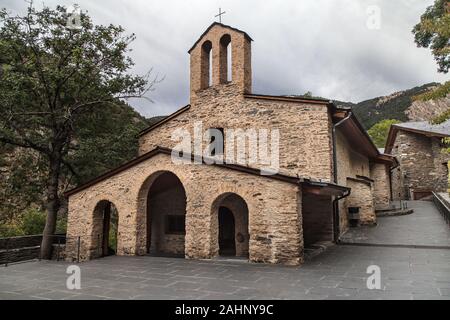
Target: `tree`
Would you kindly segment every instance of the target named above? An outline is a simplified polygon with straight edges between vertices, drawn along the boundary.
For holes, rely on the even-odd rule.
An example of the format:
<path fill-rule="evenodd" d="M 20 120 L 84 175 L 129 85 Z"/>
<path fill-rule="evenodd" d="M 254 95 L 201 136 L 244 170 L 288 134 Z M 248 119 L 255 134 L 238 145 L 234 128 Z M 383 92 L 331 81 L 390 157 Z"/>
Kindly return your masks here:
<path fill-rule="evenodd" d="M 434 4 L 426 9 L 425 13 L 421 17 L 421 21 L 413 29 L 416 44 L 420 47 L 430 47 L 438 65 L 438 72 L 448 73 L 450 66 L 450 4 L 448 0 L 435 0 Z M 418 96 L 417 98 L 424 101 L 446 97 L 450 92 L 450 81 L 448 81 L 430 92 Z M 432 123 L 442 123 L 450 119 L 450 110 L 432 120 Z M 443 142 L 445 146 L 443 150 L 445 152 L 450 153 L 450 138 L 444 138 Z M 450 160 L 448 166 L 450 169 Z M 450 180 L 450 172 L 449 174 L 449 182 Z"/>
<path fill-rule="evenodd" d="M 450 6 L 447 0 L 435 0 L 434 4 L 428 7 L 423 15 L 422 15 L 419 23 L 415 25 L 412 31 L 414 35 L 416 44 L 420 47 L 429 48 L 431 49 L 437 63 L 439 72 L 448 73 L 450 66 Z"/>
<path fill-rule="evenodd" d="M 117 104 L 110 104 L 95 108 L 92 113 L 85 115 L 80 115 L 84 118 L 78 122 L 74 135 L 71 151 L 67 156 L 66 161 L 76 168 L 76 176 L 63 165 L 60 177 L 60 193 L 83 183 L 138 156 L 138 140 L 137 133 L 150 125 L 151 121 L 144 118 L 131 107 L 125 103 Z M 22 235 L 20 228 L 16 228 L 17 222 L 30 212 L 30 208 L 45 210 L 46 159 L 40 154 L 31 149 L 15 148 L 13 146 L 0 143 L 0 205 L 0 225 L 4 226 L 4 231 L 0 231 L 0 237 L 5 235 L 14 236 Z M 67 204 L 64 197 L 60 196 L 60 207 L 57 217 L 58 221 L 65 220 L 67 212 Z"/>
<path fill-rule="evenodd" d="M 74 27 L 69 22 L 72 17 L 63 6 L 57 6 L 55 10 L 45 7 L 41 11 L 36 10 L 31 2 L 25 16 L 12 16 L 4 9 L 0 10 L 0 64 L 2 68 L 0 87 L 0 142 L 24 149 L 30 149 L 42 155 L 45 160 L 46 179 L 45 192 L 47 213 L 41 248 L 41 257 L 50 259 L 53 234 L 56 227 L 56 218 L 60 203 L 60 179 L 63 169 L 76 173 L 70 161 L 70 155 L 76 147 L 76 136 L 81 123 L 94 114 L 97 108 L 119 104 L 120 100 L 132 97 L 143 97 L 158 80 L 155 78 L 150 81 L 150 72 L 144 76 L 130 75 L 129 70 L 134 64 L 127 55 L 129 45 L 135 38 L 134 34 L 125 35 L 122 27 L 113 25 L 105 26 L 94 25 L 89 16 L 83 13 L 79 16 L 79 24 Z"/>
<path fill-rule="evenodd" d="M 399 120 L 391 119 L 386 119 L 379 122 L 373 126 L 368 130 L 368 133 L 374 142 L 376 146 L 380 148 L 384 148 L 389 132 L 391 125 L 401 122 Z"/>

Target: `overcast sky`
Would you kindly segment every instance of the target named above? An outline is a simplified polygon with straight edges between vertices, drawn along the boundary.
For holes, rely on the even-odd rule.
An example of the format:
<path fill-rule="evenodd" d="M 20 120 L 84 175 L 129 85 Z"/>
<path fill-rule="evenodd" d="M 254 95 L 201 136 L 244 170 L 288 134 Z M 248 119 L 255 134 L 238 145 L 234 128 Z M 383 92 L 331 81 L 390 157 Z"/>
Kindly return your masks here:
<path fill-rule="evenodd" d="M 131 55 L 136 64 L 135 72 L 142 74 L 153 67 L 155 74 L 165 75 L 165 79 L 150 96 L 154 103 L 143 100 L 134 100 L 129 103 L 145 116 L 166 115 L 189 103 L 189 56 L 187 51 L 208 26 L 214 21 L 219 7 L 226 12 L 222 22 L 245 31 L 255 40 L 252 44 L 253 93 L 278 94 L 301 94 L 310 91 L 315 95 L 337 100 L 357 102 L 434 81 L 442 82 L 450 77 L 436 72 L 437 67 L 429 50 L 415 47 L 411 30 L 432 0 L 266 0 L 193 0 L 98 0 L 94 1 L 80 0 L 47 0 L 35 2 L 37 7 L 62 5 L 69 6 L 77 2 L 83 10 L 88 12 L 96 24 L 120 24 L 130 33 L 135 33 L 137 37 Z M 379 30 L 367 28 L 369 5 L 380 7 L 381 22 Z M 27 4 L 24 0 L 0 0 L 0 7 L 5 7 L 13 12 L 21 13 L 25 11 Z"/>

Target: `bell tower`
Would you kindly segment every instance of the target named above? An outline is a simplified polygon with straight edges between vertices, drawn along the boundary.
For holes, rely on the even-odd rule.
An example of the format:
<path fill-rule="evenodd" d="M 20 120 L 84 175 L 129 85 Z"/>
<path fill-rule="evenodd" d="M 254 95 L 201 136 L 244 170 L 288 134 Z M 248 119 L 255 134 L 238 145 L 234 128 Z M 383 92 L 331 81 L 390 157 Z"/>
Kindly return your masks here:
<path fill-rule="evenodd" d="M 243 93 L 251 93 L 252 83 L 251 54 L 251 44 L 252 40 L 248 34 L 242 31 L 220 23 L 214 22 L 200 37 L 189 51 L 190 57 L 190 95 L 191 103 L 195 99 L 198 92 L 209 88 L 231 83 L 236 85 L 239 91 Z M 228 73 L 231 69 L 231 74 Z"/>

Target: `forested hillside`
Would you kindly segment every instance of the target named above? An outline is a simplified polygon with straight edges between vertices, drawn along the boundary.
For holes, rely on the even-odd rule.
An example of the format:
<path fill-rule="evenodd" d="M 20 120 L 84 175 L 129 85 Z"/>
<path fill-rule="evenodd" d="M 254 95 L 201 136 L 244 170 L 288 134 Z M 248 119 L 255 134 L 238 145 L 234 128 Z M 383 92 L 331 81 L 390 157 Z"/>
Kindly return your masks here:
<path fill-rule="evenodd" d="M 357 103 L 334 101 L 338 105 L 351 107 L 358 118 L 362 123 L 366 130 L 370 129 L 374 125 L 379 122 L 386 119 L 394 119 L 403 122 L 408 121 L 408 117 L 405 111 L 410 107 L 413 102 L 413 97 L 425 92 L 438 85 L 437 83 L 431 83 L 412 88 L 404 91 L 400 91 L 386 96 L 378 97 Z"/>

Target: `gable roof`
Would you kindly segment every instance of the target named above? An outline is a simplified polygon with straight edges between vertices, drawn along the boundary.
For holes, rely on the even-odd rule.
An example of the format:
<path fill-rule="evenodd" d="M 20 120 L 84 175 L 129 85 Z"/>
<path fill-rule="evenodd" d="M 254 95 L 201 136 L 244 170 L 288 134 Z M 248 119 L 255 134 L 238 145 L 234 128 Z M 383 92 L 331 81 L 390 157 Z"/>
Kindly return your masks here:
<path fill-rule="evenodd" d="M 397 124 L 395 125 L 405 131 L 412 131 L 421 132 L 429 134 L 434 134 L 448 136 L 450 135 L 450 120 L 440 124 L 432 124 L 426 121 L 416 122 L 409 122 Z"/>
<path fill-rule="evenodd" d="M 315 98 L 299 96 L 294 96 L 276 95 L 258 94 L 248 93 L 244 93 L 244 97 L 247 98 L 251 99 L 272 100 L 276 101 L 293 102 L 309 103 L 326 105 L 330 106 L 333 105 L 333 102 L 329 100 L 320 98 Z"/>
<path fill-rule="evenodd" d="M 192 53 L 191 52 L 197 45 L 201 40 L 213 27 L 217 25 L 243 34 L 249 41 L 253 41 L 253 39 L 245 32 L 236 28 L 218 22 L 214 22 L 206 29 L 194 44 L 188 51 L 188 53 Z"/>
<path fill-rule="evenodd" d="M 320 180 L 315 180 L 308 177 L 289 176 L 289 175 L 279 173 L 272 175 L 261 175 L 259 169 L 244 166 L 236 164 L 230 164 L 224 163 L 222 164 L 216 163 L 211 164 L 215 166 L 258 176 L 265 178 L 281 181 L 297 185 L 305 185 L 311 188 L 318 188 L 325 189 L 327 193 L 340 195 L 349 192 L 350 188 L 333 183 Z M 95 178 L 80 186 L 63 193 L 65 197 L 69 197 L 92 186 L 118 174 L 136 165 L 159 154 L 171 155 L 174 150 L 172 149 L 158 146 L 154 149 L 122 165 Z M 195 159 L 200 159 L 205 164 L 204 157 L 192 154 L 187 154 L 188 158 Z"/>
<path fill-rule="evenodd" d="M 445 122 L 440 124 L 432 124 L 428 121 L 412 122 L 408 122 L 391 125 L 387 140 L 385 149 L 387 153 L 390 153 L 394 144 L 396 136 L 398 131 L 402 131 L 411 132 L 423 135 L 430 137 L 437 137 L 439 138 L 450 137 L 450 119 Z"/>

